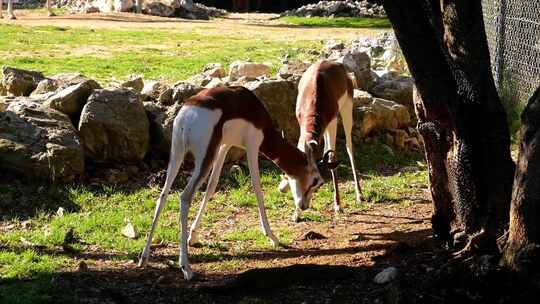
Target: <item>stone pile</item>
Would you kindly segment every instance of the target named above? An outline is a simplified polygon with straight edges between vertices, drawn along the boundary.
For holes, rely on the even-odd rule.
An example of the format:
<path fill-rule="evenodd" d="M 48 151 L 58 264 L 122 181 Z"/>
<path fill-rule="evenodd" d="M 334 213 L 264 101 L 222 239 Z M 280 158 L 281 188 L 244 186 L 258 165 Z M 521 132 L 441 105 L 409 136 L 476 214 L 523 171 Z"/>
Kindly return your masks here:
<path fill-rule="evenodd" d="M 384 17 L 386 14 L 382 6 L 365 0 L 363 1 L 346 0 L 344 1 L 323 1 L 313 4 L 309 4 L 296 9 L 290 10 L 283 13 L 282 16 L 316 17 Z"/>
<path fill-rule="evenodd" d="M 187 19 L 192 19 L 207 20 L 210 18 L 220 17 L 226 15 L 227 11 L 212 7 L 208 7 L 202 4 L 196 3 L 191 8 L 187 9 L 183 6 L 181 0 L 142 0 L 142 13 L 150 15 L 165 17 L 177 17 Z M 132 12 L 136 10 L 136 0 L 53 0 L 53 7 L 68 7 L 72 13 L 93 13 L 128 12 Z"/>
<path fill-rule="evenodd" d="M 0 170 L 6 170 L 28 177 L 64 182 L 73 180 L 85 173 L 85 168 L 101 164 L 112 166 L 110 180 L 125 180 L 127 172 L 137 172 L 136 167 L 153 160 L 166 161 L 170 151 L 173 121 L 185 101 L 205 88 L 213 88 L 221 86 L 243 86 L 254 92 L 262 101 L 273 118 L 276 125 L 292 143 L 298 141 L 299 129 L 295 114 L 295 108 L 299 79 L 311 62 L 285 62 L 275 75 L 269 64 L 236 61 L 226 68 L 216 63 L 206 65 L 201 72 L 190 79 L 172 84 L 162 80 L 145 80 L 135 74 L 125 80 L 111 83 L 104 87 L 96 81 L 76 73 L 47 76 L 37 72 L 8 67 L 3 67 L 0 82 Z M 354 120 L 353 138 L 357 141 L 372 141 L 374 137 L 381 139 L 385 144 L 401 149 L 420 149 L 418 135 L 413 128 L 412 99 L 413 82 L 404 68 L 389 70 L 387 64 L 377 65 L 378 58 L 383 57 L 392 44 L 380 45 L 363 40 L 346 45 L 339 42 L 328 42 L 322 53 L 322 57 L 344 63 L 356 85 L 354 92 Z M 229 161 L 237 161 L 243 157 L 241 149 L 230 152 Z"/>

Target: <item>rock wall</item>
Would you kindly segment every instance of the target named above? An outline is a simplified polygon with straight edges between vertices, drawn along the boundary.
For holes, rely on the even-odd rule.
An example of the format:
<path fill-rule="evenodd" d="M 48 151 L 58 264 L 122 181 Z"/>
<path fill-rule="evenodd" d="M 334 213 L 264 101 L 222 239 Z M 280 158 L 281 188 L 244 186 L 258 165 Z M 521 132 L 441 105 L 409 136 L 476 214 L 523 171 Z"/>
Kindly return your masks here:
<path fill-rule="evenodd" d="M 162 80 L 144 80 L 141 76 L 132 75 L 122 82 L 110 83 L 103 88 L 98 82 L 76 73 L 46 76 L 39 72 L 4 67 L 0 85 L 0 170 L 7 170 L 23 176 L 54 181 L 71 181 L 84 174 L 85 167 L 91 168 L 97 164 L 125 168 L 141 167 L 156 160 L 167 162 L 170 149 L 173 122 L 184 101 L 204 89 L 222 86 L 245 86 L 259 97 L 273 118 L 276 126 L 292 144 L 298 140 L 299 127 L 294 114 L 299 80 L 311 62 L 284 62 L 275 76 L 272 67 L 262 63 L 234 61 L 227 69 L 216 63 L 209 64 L 197 75 L 188 80 L 170 84 Z M 354 120 L 353 138 L 357 142 L 381 138 L 384 143 L 399 149 L 420 149 L 411 108 L 413 81 L 407 74 L 406 66 L 385 60 L 395 53 L 392 37 L 387 35 L 374 39 L 365 39 L 344 43 L 330 40 L 320 53 L 321 59 L 334 60 L 343 63 L 357 87 L 354 92 Z M 229 161 L 238 161 L 245 155 L 240 149 L 230 152 Z M 124 180 L 124 170 L 111 175 L 122 178 L 110 178 L 116 181 Z M 338 136 L 343 137 L 340 127 Z"/>

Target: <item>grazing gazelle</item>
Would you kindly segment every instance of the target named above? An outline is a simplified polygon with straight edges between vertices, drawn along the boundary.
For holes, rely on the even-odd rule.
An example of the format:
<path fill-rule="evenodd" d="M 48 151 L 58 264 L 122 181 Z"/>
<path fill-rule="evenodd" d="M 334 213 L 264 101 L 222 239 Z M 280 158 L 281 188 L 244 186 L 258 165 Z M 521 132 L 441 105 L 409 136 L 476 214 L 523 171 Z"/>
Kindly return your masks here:
<path fill-rule="evenodd" d="M 324 154 L 331 152 L 330 159 L 335 162 L 335 153 L 337 126 L 337 115 L 340 114 L 346 137 L 346 146 L 353 172 L 356 194 L 356 199 L 359 203 L 362 199 L 360 183 L 355 166 L 351 133 L 353 125 L 353 83 L 342 64 L 328 61 L 322 61 L 311 65 L 303 75 L 299 83 L 299 92 L 296 105 L 296 116 L 300 126 L 300 135 L 297 147 L 309 154 L 314 153 L 309 151 L 315 149 L 324 138 Z M 334 166 L 331 170 L 334 189 L 334 209 L 337 214 L 341 209 L 336 170 Z M 288 185 L 284 178 L 280 185 L 280 191 L 284 192 L 288 190 Z M 300 215 L 295 212 L 294 219 L 299 220 Z"/>
<path fill-rule="evenodd" d="M 8 19 L 16 19 L 16 17 L 13 12 L 13 0 L 7 0 L 7 13 Z M 54 13 L 52 12 L 51 5 L 51 0 L 46 0 L 46 7 L 48 12 L 48 16 L 54 16 Z M 3 18 L 2 12 L 3 0 L 0 0 L 0 18 Z"/>
<path fill-rule="evenodd" d="M 203 91 L 186 101 L 174 121 L 170 159 L 168 167 L 166 181 L 157 203 L 152 224 L 145 247 L 140 257 L 139 266 L 144 266 L 149 257 L 152 238 L 160 212 L 165 203 L 172 184 L 187 153 L 191 153 L 195 159 L 195 169 L 186 187 L 180 196 L 181 212 L 181 234 L 180 265 L 185 279 L 190 280 L 193 276 L 188 259 L 188 244 L 197 243 L 197 232 L 201 217 L 207 203 L 213 196 L 226 155 L 232 146 L 242 147 L 246 149 L 250 173 L 258 204 L 260 222 L 263 232 L 275 247 L 280 243 L 271 231 L 266 215 L 259 174 L 258 155 L 260 151 L 286 173 L 297 209 L 308 209 L 313 192 L 321 186 L 323 181 L 312 155 L 303 152 L 290 144 L 275 130 L 270 116 L 258 98 L 250 91 L 242 87 L 223 87 Z M 199 188 L 212 168 L 212 172 L 202 201 L 188 240 L 188 213 L 194 194 Z"/>

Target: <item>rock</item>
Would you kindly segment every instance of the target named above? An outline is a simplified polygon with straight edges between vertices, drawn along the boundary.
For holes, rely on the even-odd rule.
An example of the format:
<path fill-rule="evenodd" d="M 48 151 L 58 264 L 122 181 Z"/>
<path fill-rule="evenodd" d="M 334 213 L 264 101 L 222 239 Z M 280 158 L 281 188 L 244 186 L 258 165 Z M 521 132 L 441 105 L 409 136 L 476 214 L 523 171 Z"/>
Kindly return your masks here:
<path fill-rule="evenodd" d="M 396 279 L 399 273 L 398 269 L 394 267 L 389 267 L 378 273 L 374 278 L 374 283 L 379 284 L 385 284 L 390 282 Z"/>
<path fill-rule="evenodd" d="M 129 180 L 129 176 L 126 171 L 115 169 L 111 169 L 107 172 L 107 176 L 106 178 L 108 183 L 115 184 L 124 183 L 128 181 Z"/>
<path fill-rule="evenodd" d="M 189 79 L 189 82 L 197 86 L 203 87 L 205 86 L 212 81 L 213 77 L 203 74 L 199 74 L 194 76 Z"/>
<path fill-rule="evenodd" d="M 170 87 L 168 84 L 163 81 L 147 81 L 144 86 L 141 92 L 141 97 L 142 101 L 158 101 L 158 100 L 162 94 L 166 92 Z"/>
<path fill-rule="evenodd" d="M 167 159 L 170 153 L 172 132 L 173 123 L 176 116 L 181 107 L 181 103 L 176 103 L 169 107 L 151 102 L 145 102 L 144 105 L 150 124 L 149 130 L 152 150 L 159 156 L 164 159 Z"/>
<path fill-rule="evenodd" d="M 199 86 L 186 82 L 181 81 L 176 83 L 175 83 L 172 89 L 173 89 L 172 99 L 172 103 L 176 103 L 181 104 L 188 98 L 197 94 L 201 91 L 203 90 L 203 88 Z"/>
<path fill-rule="evenodd" d="M 120 87 L 125 88 L 131 88 L 140 93 L 143 90 L 144 86 L 144 82 L 141 76 L 135 75 L 131 75 L 128 80 L 127 80 L 120 84 Z"/>
<path fill-rule="evenodd" d="M 45 78 L 42 73 L 38 72 L 20 69 L 4 66 L 2 69 L 3 74 L 3 78 L 1 80 L 2 85 L 7 95 L 18 96 L 29 96 L 36 88 L 40 81 L 41 81 Z"/>
<path fill-rule="evenodd" d="M 412 78 L 407 76 L 401 76 L 394 72 L 388 72 L 381 77 L 376 85 L 370 89 L 370 93 L 376 97 L 394 101 L 400 104 L 404 105 L 408 107 L 410 111 L 414 111 L 413 98 L 413 90 L 414 82 Z"/>
<path fill-rule="evenodd" d="M 355 123 L 355 127 L 353 129 L 353 133 L 360 138 L 363 138 L 375 131 L 391 130 L 406 127 L 410 124 L 410 118 L 409 113 L 406 107 L 395 102 L 377 98 L 374 98 L 370 104 L 363 106 L 354 108 L 353 113 Z"/>
<path fill-rule="evenodd" d="M 394 139 L 393 141 L 395 146 L 400 149 L 405 149 L 406 147 L 405 143 L 408 136 L 406 132 L 404 130 L 396 129 L 394 130 L 390 130 L 390 131 L 392 134 Z"/>
<path fill-rule="evenodd" d="M 323 49 L 324 51 L 328 52 L 337 51 L 335 50 L 339 51 L 343 50 L 345 48 L 345 44 L 341 41 L 329 40 L 330 41 L 326 41 Z"/>
<path fill-rule="evenodd" d="M 55 80 L 48 78 L 41 80 L 38 84 L 36 88 L 32 93 L 31 95 L 42 94 L 44 93 L 55 92 L 58 88 L 57 80 L 56 82 Z"/>
<path fill-rule="evenodd" d="M 44 94 L 57 91 L 83 82 L 90 81 L 95 81 L 79 73 L 61 73 L 53 76 L 49 78 L 43 79 L 38 85 L 36 89 L 32 92 L 31 96 Z"/>
<path fill-rule="evenodd" d="M 157 100 L 160 104 L 168 105 L 172 104 L 173 100 L 172 98 L 174 92 L 172 88 L 168 87 L 163 91 L 162 91 Z"/>
<path fill-rule="evenodd" d="M 282 16 L 290 16 L 311 17 L 315 16 L 322 17 L 328 17 L 332 18 L 337 17 L 385 17 L 385 12 L 383 6 L 371 1 L 343 0 L 345 1 L 322 1 L 310 4 L 282 13 Z"/>
<path fill-rule="evenodd" d="M 113 0 L 114 11 L 119 12 L 129 12 L 133 10 L 135 6 L 134 1 L 132 0 Z"/>
<path fill-rule="evenodd" d="M 294 142 L 298 141 L 299 132 L 299 128 L 295 113 L 296 103 L 296 99 L 298 92 L 296 83 L 284 80 L 267 80 L 248 83 L 245 87 L 252 91 L 261 100 L 272 117 L 277 128 L 285 132 L 286 138 Z"/>
<path fill-rule="evenodd" d="M 60 90 L 50 97 L 47 100 L 44 104 L 69 116 L 73 121 L 77 122 L 81 112 L 89 97 L 94 90 L 101 88 L 99 84 L 92 80 L 88 80 L 71 86 L 64 89 Z"/>
<path fill-rule="evenodd" d="M 229 77 L 232 82 L 238 79 L 243 76 L 254 78 L 258 77 L 263 76 L 269 77 L 271 73 L 271 67 L 265 64 L 252 63 L 248 62 L 236 61 L 230 65 Z"/>
<path fill-rule="evenodd" d="M 278 77 L 279 77 L 286 80 L 294 76 L 296 76 L 301 77 L 311 64 L 306 62 L 295 62 L 293 63 L 289 63 L 285 64 L 279 69 L 278 73 Z"/>
<path fill-rule="evenodd" d="M 136 93 L 128 89 L 102 89 L 93 91 L 82 111 L 79 126 L 80 135 L 84 144 L 86 155 L 96 162 L 105 162 L 135 164 L 143 159 L 149 147 L 149 122 L 143 105 Z"/>
<path fill-rule="evenodd" d="M 221 79 L 219 78 L 213 78 L 209 83 L 205 85 L 205 88 L 209 89 L 214 88 L 225 86 L 228 84 Z"/>
<path fill-rule="evenodd" d="M 211 64 L 207 64 L 204 68 L 202 74 L 214 78 L 223 78 L 227 76 L 225 70 L 220 63 L 211 63 Z"/>
<path fill-rule="evenodd" d="M 353 103 L 356 106 L 366 105 L 371 103 L 373 99 L 372 95 L 365 91 L 364 91 L 356 89 L 354 90 Z"/>
<path fill-rule="evenodd" d="M 361 90 L 367 90 L 369 86 L 372 81 L 371 66 L 371 59 L 367 53 L 354 49 L 349 49 L 343 56 L 339 57 L 336 61 L 341 63 L 345 66 L 347 70 L 355 75 L 356 79 L 357 88 Z"/>
<path fill-rule="evenodd" d="M 32 179 L 36 179 L 63 182 L 70 182 L 84 173 L 84 152 L 76 130 L 67 116 L 55 110 L 29 100 L 22 100 L 11 102 L 5 111 L 0 113 L 0 168 Z"/>
<path fill-rule="evenodd" d="M 422 148 L 418 139 L 414 137 L 411 137 L 406 139 L 404 144 L 406 149 L 408 150 L 417 151 L 421 151 L 422 149 Z"/>
<path fill-rule="evenodd" d="M 136 239 L 138 238 L 138 234 L 135 228 L 135 227 L 131 222 L 127 222 L 127 223 L 122 230 L 122 235 L 127 238 L 130 239 Z"/>
<path fill-rule="evenodd" d="M 171 6 L 158 1 L 151 1 L 147 2 L 145 1 L 142 6 L 142 12 L 145 14 L 164 17 L 174 17 L 175 13 L 175 9 Z"/>

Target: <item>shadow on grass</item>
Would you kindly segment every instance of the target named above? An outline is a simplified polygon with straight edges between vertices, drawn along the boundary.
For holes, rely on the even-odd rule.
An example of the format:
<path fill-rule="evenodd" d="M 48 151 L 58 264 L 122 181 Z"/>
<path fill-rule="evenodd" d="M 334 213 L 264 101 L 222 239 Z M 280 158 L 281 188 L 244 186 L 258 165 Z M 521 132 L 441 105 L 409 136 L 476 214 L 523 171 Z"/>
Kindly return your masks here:
<path fill-rule="evenodd" d="M 397 255 L 396 262 L 416 257 L 416 254 L 429 248 L 439 248 L 436 241 L 427 237 L 429 230 L 423 230 L 400 234 L 390 233 L 381 236 L 395 242 L 376 245 L 357 246 L 353 245 L 343 249 L 315 249 L 311 250 L 297 249 L 282 251 L 268 251 L 226 256 L 225 259 L 272 261 L 278 259 L 289 259 L 298 257 L 351 254 L 372 250 L 383 253 L 374 264 L 364 265 L 329 265 L 295 264 L 285 267 L 273 267 L 261 269 L 252 269 L 242 273 L 216 274 L 199 272 L 192 282 L 187 282 L 182 279 L 178 268 L 148 267 L 144 269 L 135 268 L 135 263 L 125 267 L 107 267 L 107 264 L 91 270 L 82 269 L 74 272 L 42 273 L 35 273 L 31 279 L 15 279 L 3 280 L 0 285 L 0 302 L 32 303 L 36 302 L 67 303 L 77 302 L 92 303 L 189 303 L 238 303 L 250 298 L 272 303 L 282 303 L 297 302 L 320 303 L 331 294 L 337 302 L 349 303 L 360 296 L 368 295 L 372 301 L 386 292 L 372 282 L 372 277 L 389 264 L 389 259 Z M 123 256 L 103 255 L 79 255 L 78 260 L 91 259 L 96 260 L 118 258 Z M 403 246 L 395 245 L 405 240 L 415 240 L 406 252 L 402 250 Z M 195 264 L 202 259 L 207 263 L 216 260 L 195 255 L 191 258 Z M 177 259 L 177 256 L 160 255 L 158 260 Z M 6 250 L 20 250 L 15 247 Z M 430 261 L 436 260 L 429 256 Z"/>

